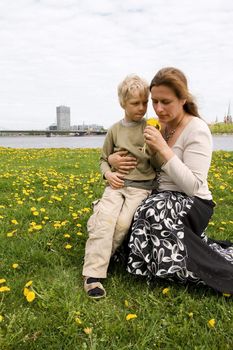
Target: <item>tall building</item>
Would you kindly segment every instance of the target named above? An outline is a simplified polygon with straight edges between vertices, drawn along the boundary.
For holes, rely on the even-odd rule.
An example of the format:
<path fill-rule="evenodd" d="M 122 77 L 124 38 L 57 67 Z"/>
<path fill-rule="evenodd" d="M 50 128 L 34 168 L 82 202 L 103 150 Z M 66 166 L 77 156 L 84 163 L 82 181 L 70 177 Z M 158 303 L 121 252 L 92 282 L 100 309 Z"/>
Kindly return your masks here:
<path fill-rule="evenodd" d="M 57 108 L 56 106 L 57 118 L 57 130 L 70 130 L 70 107 L 64 106 L 58 106 Z"/>

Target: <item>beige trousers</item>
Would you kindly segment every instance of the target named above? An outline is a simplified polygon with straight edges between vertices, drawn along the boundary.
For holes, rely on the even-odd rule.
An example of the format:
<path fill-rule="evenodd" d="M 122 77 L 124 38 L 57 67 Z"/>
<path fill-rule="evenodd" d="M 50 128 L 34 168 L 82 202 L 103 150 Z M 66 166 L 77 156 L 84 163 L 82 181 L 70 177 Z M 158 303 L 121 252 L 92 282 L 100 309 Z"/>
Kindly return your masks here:
<path fill-rule="evenodd" d="M 106 278 L 110 257 L 120 245 L 125 237 L 130 227 L 134 213 L 139 204 L 151 193 L 151 191 L 132 187 L 124 187 L 120 189 L 113 189 L 109 186 L 107 186 L 101 199 L 93 203 L 94 207 L 93 215 L 89 219 L 87 223 L 87 228 L 89 235 L 89 237 L 86 243 L 83 271 L 83 276 L 93 277 Z"/>

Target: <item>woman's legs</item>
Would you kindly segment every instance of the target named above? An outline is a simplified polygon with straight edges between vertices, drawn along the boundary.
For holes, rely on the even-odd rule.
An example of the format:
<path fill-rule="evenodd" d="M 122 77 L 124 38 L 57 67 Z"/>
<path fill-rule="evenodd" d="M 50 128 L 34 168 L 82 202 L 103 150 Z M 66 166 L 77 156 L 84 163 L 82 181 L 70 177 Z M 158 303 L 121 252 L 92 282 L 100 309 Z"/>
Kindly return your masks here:
<path fill-rule="evenodd" d="M 191 198 L 182 193 L 167 191 L 154 194 L 144 201 L 135 214 L 129 245 L 130 251 L 127 270 L 131 273 L 151 277 L 160 277 L 178 279 L 184 282 L 189 280 L 196 282 L 204 281 L 218 290 L 228 292 L 233 288 L 232 280 L 233 276 L 233 266 L 221 256 L 212 249 L 201 237 L 203 232 L 206 228 L 213 212 L 213 202 L 201 200 L 195 197 Z M 220 283 L 218 283 L 218 278 L 220 271 L 223 276 Z M 226 281 L 225 286 L 222 280 Z"/>

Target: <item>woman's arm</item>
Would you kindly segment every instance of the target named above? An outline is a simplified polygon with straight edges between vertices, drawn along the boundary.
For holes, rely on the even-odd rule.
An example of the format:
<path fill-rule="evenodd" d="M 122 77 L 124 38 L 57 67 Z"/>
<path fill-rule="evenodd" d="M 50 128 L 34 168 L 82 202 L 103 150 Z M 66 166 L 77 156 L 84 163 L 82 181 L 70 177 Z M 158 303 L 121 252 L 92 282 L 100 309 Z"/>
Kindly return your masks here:
<path fill-rule="evenodd" d="M 129 151 L 118 151 L 108 156 L 108 160 L 109 164 L 119 172 L 123 174 L 128 174 L 130 170 L 135 168 L 137 165 L 137 160 L 136 158 L 131 156 L 127 156 L 128 152 Z"/>
<path fill-rule="evenodd" d="M 190 196 L 195 195 L 200 187 L 207 181 L 208 173 L 211 161 L 212 151 L 212 147 L 211 136 L 209 132 L 205 130 L 194 130 L 189 136 L 185 145 L 184 151 L 182 156 L 182 160 L 175 155 L 166 163 L 162 167 L 162 169 L 183 192 Z"/>
<path fill-rule="evenodd" d="M 193 130 L 187 135 L 181 160 L 167 144 L 160 133 L 156 129 L 149 126 L 145 128 L 145 136 L 146 142 L 153 152 L 158 154 L 162 160 L 162 164 L 161 169 L 169 176 L 171 180 L 180 190 L 188 195 L 193 196 L 202 185 L 206 182 L 211 161 L 212 151 L 212 146 L 211 135 L 207 125 L 204 124 Z"/>

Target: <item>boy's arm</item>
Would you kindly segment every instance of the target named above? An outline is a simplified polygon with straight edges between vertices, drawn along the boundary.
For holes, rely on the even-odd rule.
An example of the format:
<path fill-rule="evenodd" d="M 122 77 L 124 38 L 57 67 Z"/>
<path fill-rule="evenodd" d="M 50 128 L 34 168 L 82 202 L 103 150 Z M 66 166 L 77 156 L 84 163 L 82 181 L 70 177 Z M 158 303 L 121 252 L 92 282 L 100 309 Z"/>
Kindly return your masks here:
<path fill-rule="evenodd" d="M 113 153 L 114 149 L 114 147 L 112 131 L 113 130 L 109 129 L 106 135 L 102 149 L 100 159 L 100 168 L 104 178 L 107 171 L 111 171 L 111 167 L 109 163 L 108 162 L 108 156 Z"/>
<path fill-rule="evenodd" d="M 108 162 L 108 156 L 114 152 L 114 145 L 112 131 L 110 128 L 105 138 L 104 144 L 102 150 L 100 158 L 100 168 L 104 178 L 108 181 L 109 185 L 114 189 L 123 187 L 124 186 L 123 175 L 117 172 L 112 172 L 112 170 L 110 165 Z"/>

